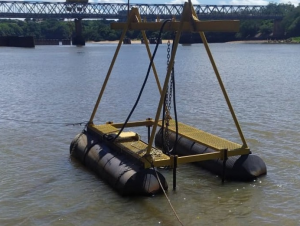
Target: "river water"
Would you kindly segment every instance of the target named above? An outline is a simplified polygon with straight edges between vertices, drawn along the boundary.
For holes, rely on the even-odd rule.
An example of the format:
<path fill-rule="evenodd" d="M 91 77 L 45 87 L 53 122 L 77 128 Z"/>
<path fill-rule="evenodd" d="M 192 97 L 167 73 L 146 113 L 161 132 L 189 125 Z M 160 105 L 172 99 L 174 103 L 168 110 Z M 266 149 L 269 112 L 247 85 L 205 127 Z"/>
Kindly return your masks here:
<path fill-rule="evenodd" d="M 82 130 L 83 126 L 66 126 L 65 123 L 77 123 L 87 121 L 91 113 L 117 44 L 88 44 L 84 47 L 62 46 L 38 46 L 33 49 L 0 47 L 0 107 L 0 225 L 81 225 L 85 226 L 100 225 L 180 225 L 163 194 L 150 197 L 121 197 L 98 177 L 69 156 L 69 145 L 76 134 Z M 181 221 L 187 225 L 300 225 L 300 178 L 299 174 L 300 162 L 300 122 L 299 118 L 300 106 L 300 72 L 299 59 L 300 45 L 234 44 L 210 44 L 213 55 L 251 151 L 266 162 L 268 174 L 250 182 L 227 182 L 222 186 L 220 178 L 191 164 L 180 165 L 178 169 L 177 190 L 172 192 L 172 172 L 167 170 L 161 171 L 168 181 L 170 189 L 167 194 Z M 188 46 L 179 46 L 175 67 L 177 108 L 179 121 L 239 143 L 239 137 L 202 44 Z M 121 122 L 125 120 L 135 101 L 147 71 L 149 61 L 144 45 L 133 44 L 122 47 L 94 122 L 101 123 L 108 121 Z M 159 95 L 153 74 L 151 73 L 143 95 L 131 120 L 143 120 L 149 117 L 153 118 Z M 161 44 L 155 62 L 160 79 L 166 74 L 167 44 Z M 139 127 L 139 132 L 144 138 L 147 130 Z"/>

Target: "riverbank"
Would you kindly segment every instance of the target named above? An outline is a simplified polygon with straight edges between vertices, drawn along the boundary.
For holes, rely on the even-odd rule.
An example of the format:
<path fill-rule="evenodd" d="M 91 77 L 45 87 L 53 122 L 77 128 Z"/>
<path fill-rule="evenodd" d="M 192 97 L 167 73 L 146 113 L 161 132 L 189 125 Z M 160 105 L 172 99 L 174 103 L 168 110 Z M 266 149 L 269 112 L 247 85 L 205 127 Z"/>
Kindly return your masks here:
<path fill-rule="evenodd" d="M 268 40 L 242 40 L 238 41 L 233 41 L 227 42 L 225 43 L 238 44 L 261 44 L 268 43 Z"/>
<path fill-rule="evenodd" d="M 245 41 L 235 41 L 225 42 L 228 43 L 247 43 L 254 44 L 267 43 L 267 40 L 249 40 Z M 115 40 L 113 41 L 97 41 L 99 42 L 91 41 L 87 41 L 87 43 L 102 44 L 118 44 L 119 40 Z M 131 44 L 141 44 L 141 40 L 131 40 Z M 163 45 L 164 44 L 168 42 L 168 40 L 162 40 Z"/>
<path fill-rule="evenodd" d="M 289 39 L 285 40 L 246 40 L 232 41 L 226 42 L 224 43 L 235 44 L 300 44 L 299 42 L 296 42 Z M 116 41 L 100 41 L 96 42 L 92 41 L 88 41 L 87 43 L 106 44 L 118 44 L 119 40 L 114 40 Z M 131 44 L 141 44 L 141 40 L 131 40 Z M 167 40 L 162 40 L 162 43 L 165 44 L 169 41 Z"/>
<path fill-rule="evenodd" d="M 92 41 L 87 41 L 87 43 L 106 44 L 118 44 L 119 40 L 115 40 L 113 41 L 100 41 L 96 42 Z M 141 40 L 131 40 L 131 44 L 141 44 Z M 167 40 L 162 40 L 162 43 L 166 43 L 169 41 Z"/>

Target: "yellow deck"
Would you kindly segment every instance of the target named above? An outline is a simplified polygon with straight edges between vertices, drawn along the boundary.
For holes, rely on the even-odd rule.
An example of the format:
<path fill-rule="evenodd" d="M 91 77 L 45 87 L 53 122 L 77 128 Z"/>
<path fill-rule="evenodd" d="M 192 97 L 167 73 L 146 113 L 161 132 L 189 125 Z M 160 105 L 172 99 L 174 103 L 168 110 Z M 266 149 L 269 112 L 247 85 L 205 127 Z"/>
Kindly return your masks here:
<path fill-rule="evenodd" d="M 191 126 L 178 122 L 178 132 L 181 136 L 200 144 L 202 144 L 217 151 L 221 151 L 225 149 L 227 149 L 229 153 L 230 152 L 234 151 L 243 150 L 243 149 L 242 145 L 232 142 L 214 135 L 195 128 Z M 169 124 L 169 130 L 173 132 L 176 132 L 175 121 L 170 119 Z M 157 125 L 162 126 L 162 121 L 159 121 Z"/>
<path fill-rule="evenodd" d="M 145 155 L 147 151 L 148 144 L 142 141 L 143 140 L 138 140 L 134 138 L 130 139 L 127 139 L 122 141 L 114 142 L 114 144 L 122 150 L 136 158 L 139 159 L 144 162 L 147 159 L 142 159 Z M 102 125 L 89 125 L 89 128 L 101 136 L 105 135 L 106 134 L 115 133 L 119 131 L 119 129 L 115 127 L 111 124 L 104 124 Z M 152 148 L 151 153 L 152 161 L 169 161 L 170 157 L 164 154 L 160 149 Z"/>
<path fill-rule="evenodd" d="M 245 154 L 249 154 L 250 151 L 248 147 L 245 148 L 241 145 L 227 140 L 185 124 L 178 122 L 178 131 L 179 135 L 195 142 L 206 146 L 215 150 L 215 152 L 202 154 L 178 157 L 178 163 L 183 163 L 201 161 L 218 158 L 222 159 L 224 154 L 224 150 L 227 150 L 227 156 L 241 155 Z M 172 166 L 173 162 L 170 156 L 166 155 L 159 149 L 152 147 L 151 149 L 150 156 L 146 156 L 147 152 L 148 144 L 141 140 L 132 137 L 130 138 L 114 142 L 114 144 L 123 151 L 144 163 L 145 167 L 149 167 L 151 161 L 151 165 L 158 166 Z M 106 134 L 115 134 L 119 132 L 120 124 L 104 124 L 102 125 L 90 125 L 87 127 L 93 131 L 101 137 Z M 175 121 L 170 119 L 169 131 L 175 132 Z M 149 125 L 150 122 L 155 123 L 152 121 L 147 121 L 143 122 L 136 122 L 138 125 L 143 123 Z M 162 126 L 162 121 L 158 121 L 158 126 Z"/>

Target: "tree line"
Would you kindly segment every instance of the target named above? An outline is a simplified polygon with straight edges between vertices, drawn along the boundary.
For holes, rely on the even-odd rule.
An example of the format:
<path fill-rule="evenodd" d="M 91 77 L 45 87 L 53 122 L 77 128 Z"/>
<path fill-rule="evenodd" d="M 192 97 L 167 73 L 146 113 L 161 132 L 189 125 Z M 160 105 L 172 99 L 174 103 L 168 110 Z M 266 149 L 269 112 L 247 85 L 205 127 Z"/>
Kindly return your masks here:
<path fill-rule="evenodd" d="M 73 20 L 68 20 L 46 19 L 45 20 L 33 19 L 18 20 L 16 19 L 2 19 L 0 22 L 0 36 L 32 36 L 36 39 L 69 39 L 74 35 L 75 29 L 75 25 Z M 219 42 L 225 41 L 250 39 L 259 35 L 260 37 L 265 38 L 272 37 L 273 25 L 273 20 L 240 20 L 240 29 L 238 33 L 206 33 L 208 39 Z M 280 25 L 285 38 L 296 37 L 300 37 L 300 3 L 297 7 L 291 4 L 282 4 L 270 3 L 265 10 L 265 14 L 283 14 L 284 17 Z M 83 31 L 83 35 L 86 41 L 118 40 L 121 34 L 121 31 L 111 30 L 110 25 L 111 21 L 107 20 L 83 20 L 82 23 Z M 139 31 L 127 31 L 127 37 L 133 39 L 140 39 L 141 35 Z M 147 31 L 147 38 L 157 37 L 158 31 Z M 168 39 L 172 38 L 172 32 L 165 32 L 161 35 L 163 39 Z"/>

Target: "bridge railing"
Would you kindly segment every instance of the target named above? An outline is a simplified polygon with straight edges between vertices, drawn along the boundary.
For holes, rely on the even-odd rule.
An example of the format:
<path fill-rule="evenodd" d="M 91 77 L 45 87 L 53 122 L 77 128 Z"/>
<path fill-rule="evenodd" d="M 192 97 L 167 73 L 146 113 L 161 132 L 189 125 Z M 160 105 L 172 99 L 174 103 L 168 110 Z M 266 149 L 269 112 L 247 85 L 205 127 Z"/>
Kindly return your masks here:
<path fill-rule="evenodd" d="M 44 2 L 22 1 L 0 1 L 0 17 L 3 18 L 86 18 L 121 19 L 125 19 L 127 15 L 127 3 L 78 3 L 56 2 Z M 281 14 L 266 14 L 266 6 L 262 5 L 194 5 L 194 8 L 200 19 L 221 19 L 225 18 L 240 19 L 280 19 L 284 16 Z M 152 19 L 159 17 L 162 19 L 174 17 L 180 18 L 183 8 L 183 4 L 130 4 L 130 7 L 137 7 L 140 13 L 143 18 Z"/>

